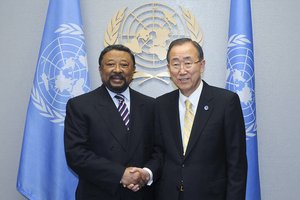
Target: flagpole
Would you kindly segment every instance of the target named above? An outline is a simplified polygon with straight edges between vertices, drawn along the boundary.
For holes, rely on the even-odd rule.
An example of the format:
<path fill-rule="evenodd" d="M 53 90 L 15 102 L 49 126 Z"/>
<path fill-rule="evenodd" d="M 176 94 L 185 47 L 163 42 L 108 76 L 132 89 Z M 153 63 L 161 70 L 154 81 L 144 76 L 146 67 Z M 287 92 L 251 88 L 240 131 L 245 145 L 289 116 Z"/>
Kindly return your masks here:
<path fill-rule="evenodd" d="M 227 67 L 226 88 L 238 94 L 240 98 L 244 117 L 246 133 L 247 149 L 248 171 L 247 181 L 246 200 L 261 200 L 260 189 L 259 171 L 258 160 L 257 131 L 256 116 L 255 89 L 254 57 L 252 28 L 250 0 L 231 0 L 230 12 L 229 29 L 227 55 Z"/>
<path fill-rule="evenodd" d="M 78 180 L 75 174 L 68 168 L 65 157 L 63 140 L 64 136 L 64 123 L 66 103 L 71 98 L 89 91 L 90 86 L 88 75 L 87 60 L 87 56 L 85 48 L 85 41 L 82 26 L 79 0 L 50 0 L 39 54 L 28 107 L 23 139 L 22 149 L 17 180 L 17 190 L 22 194 L 29 199 L 40 200 L 70 200 L 75 199 L 75 192 Z"/>

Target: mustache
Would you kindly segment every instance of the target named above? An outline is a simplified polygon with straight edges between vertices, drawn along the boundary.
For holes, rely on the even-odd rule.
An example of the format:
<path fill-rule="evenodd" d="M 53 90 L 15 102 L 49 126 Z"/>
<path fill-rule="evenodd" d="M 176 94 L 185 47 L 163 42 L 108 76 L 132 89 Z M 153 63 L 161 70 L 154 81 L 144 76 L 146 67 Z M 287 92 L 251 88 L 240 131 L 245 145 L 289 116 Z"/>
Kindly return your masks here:
<path fill-rule="evenodd" d="M 125 77 L 123 73 L 112 73 L 109 77 L 109 79 L 113 79 L 117 78 L 118 79 L 125 80 Z"/>

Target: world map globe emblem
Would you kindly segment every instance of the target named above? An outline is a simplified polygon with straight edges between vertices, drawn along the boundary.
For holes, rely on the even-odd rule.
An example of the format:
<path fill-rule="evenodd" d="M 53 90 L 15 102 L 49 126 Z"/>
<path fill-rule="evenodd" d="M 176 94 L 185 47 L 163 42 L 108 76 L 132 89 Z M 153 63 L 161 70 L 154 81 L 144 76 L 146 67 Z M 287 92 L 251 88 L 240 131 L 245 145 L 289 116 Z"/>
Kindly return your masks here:
<path fill-rule="evenodd" d="M 187 37 L 189 34 L 185 28 L 185 23 L 184 21 L 175 10 L 165 5 L 156 3 L 150 3 L 141 6 L 137 8 L 130 12 L 124 20 L 119 32 L 119 42 L 130 48 L 134 53 L 136 57 L 136 61 L 140 66 L 152 68 L 158 68 L 166 66 L 166 57 L 167 49 L 169 45 L 170 41 L 182 37 Z"/>
<path fill-rule="evenodd" d="M 256 133 L 256 127 L 255 120 L 256 122 L 255 98 L 255 94 L 253 89 L 254 87 L 254 62 L 253 51 L 245 45 L 238 45 L 228 50 L 228 56 L 227 60 L 228 64 L 227 73 L 227 88 L 232 91 L 236 91 L 240 99 L 243 112 L 247 135 L 248 136 L 254 136 L 253 133 Z"/>
<path fill-rule="evenodd" d="M 178 38 L 188 37 L 201 44 L 203 43 L 203 35 L 195 17 L 189 10 L 182 7 L 178 7 L 178 10 L 176 9 L 160 3 L 147 3 L 127 12 L 127 8 L 120 9 L 111 20 L 107 28 L 104 39 L 104 46 L 116 44 L 123 44 L 131 49 L 135 56 L 137 69 L 133 78 L 146 78 L 141 83 L 154 78 L 168 84 L 168 81 L 164 80 L 166 78 L 170 78 L 166 68 L 167 64 L 166 56 L 169 45 L 172 41 Z"/>
<path fill-rule="evenodd" d="M 90 90 L 86 82 L 88 74 L 86 54 L 84 42 L 82 38 L 74 36 L 61 35 L 55 39 L 44 48 L 39 59 L 35 79 L 35 92 L 32 96 L 36 99 L 35 105 L 41 106 L 44 102 L 46 105 L 46 109 L 40 109 L 48 117 L 49 114 L 54 113 L 59 116 L 64 116 L 66 104 L 69 98 L 82 94 Z"/>

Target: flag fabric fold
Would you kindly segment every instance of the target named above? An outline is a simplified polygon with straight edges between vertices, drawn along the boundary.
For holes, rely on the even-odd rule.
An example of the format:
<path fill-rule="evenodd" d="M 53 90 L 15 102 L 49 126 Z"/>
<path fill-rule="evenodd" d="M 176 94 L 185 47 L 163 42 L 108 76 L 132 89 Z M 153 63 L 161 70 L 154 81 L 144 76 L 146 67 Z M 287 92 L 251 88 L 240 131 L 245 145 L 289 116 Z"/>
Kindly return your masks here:
<path fill-rule="evenodd" d="M 65 109 L 68 99 L 84 93 L 90 90 L 88 74 L 86 50 L 80 11 L 80 0 L 50 0 L 42 39 L 31 93 L 28 107 L 24 132 L 22 149 L 17 180 L 17 190 L 30 200 L 68 200 L 75 199 L 75 191 L 77 184 L 77 176 L 67 167 L 64 151 L 64 145 L 63 141 L 64 127 Z"/>
<path fill-rule="evenodd" d="M 248 168 L 246 200 L 260 200 L 260 187 L 258 161 L 257 140 L 256 107 L 255 100 L 255 85 L 254 62 L 253 45 L 252 28 L 251 11 L 250 0 L 231 0 L 230 12 L 229 29 L 227 55 L 227 65 L 226 84 L 226 88 L 238 94 L 240 98 L 245 122 L 247 149 Z"/>

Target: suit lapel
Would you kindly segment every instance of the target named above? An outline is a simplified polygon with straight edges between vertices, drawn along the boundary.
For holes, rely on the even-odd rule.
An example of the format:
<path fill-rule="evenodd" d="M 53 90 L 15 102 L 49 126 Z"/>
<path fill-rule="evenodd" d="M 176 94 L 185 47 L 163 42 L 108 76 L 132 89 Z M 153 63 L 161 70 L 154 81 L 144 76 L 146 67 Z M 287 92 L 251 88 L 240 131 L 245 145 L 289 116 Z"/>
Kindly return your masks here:
<path fill-rule="evenodd" d="M 143 100 L 139 100 L 139 96 L 132 90 L 130 88 L 130 130 L 128 142 L 129 154 L 128 158 L 129 158 L 133 157 L 130 155 L 134 154 L 135 150 L 139 144 L 139 142 L 141 138 L 141 134 L 143 134 L 143 130 L 142 130 L 144 122 L 143 119 L 143 115 L 147 114 L 142 112 L 143 110 L 144 102 L 141 101 Z"/>
<path fill-rule="evenodd" d="M 105 123 L 107 127 L 107 129 L 114 137 L 119 143 L 125 151 L 127 148 L 127 132 L 126 128 L 114 103 L 106 89 L 103 85 L 99 88 L 99 92 L 97 91 L 97 102 L 96 108 L 99 112 L 102 119 L 103 119 L 103 123 Z"/>
<path fill-rule="evenodd" d="M 203 132 L 203 130 L 206 125 L 211 114 L 214 108 L 214 105 L 212 100 L 213 98 L 212 94 L 211 94 L 209 86 L 203 81 L 204 83 L 203 89 L 200 97 L 193 125 L 191 134 L 188 145 L 187 150 L 185 157 L 186 158 L 191 151 L 194 146 Z"/>
<path fill-rule="evenodd" d="M 170 123 L 169 125 L 171 129 L 171 133 L 179 154 L 181 157 L 183 154 L 183 150 L 182 135 L 180 126 L 179 109 L 178 105 L 179 97 L 179 90 L 177 90 L 175 91 L 173 96 L 171 96 L 169 104 L 166 105 L 166 113 L 168 114 L 167 118 L 168 118 Z M 174 121 L 174 125 L 173 123 Z"/>

